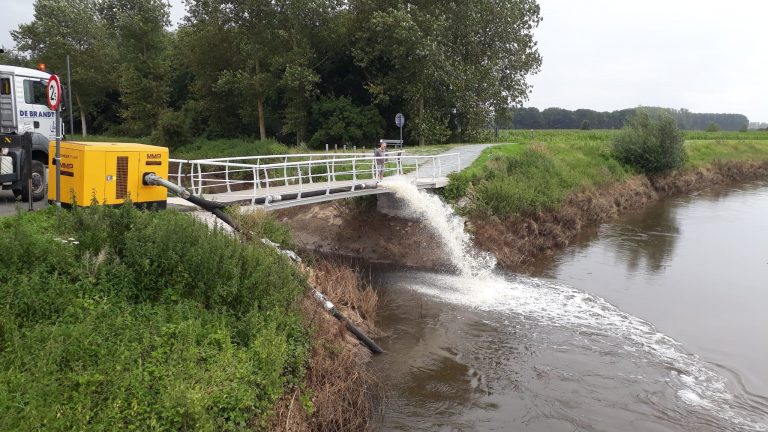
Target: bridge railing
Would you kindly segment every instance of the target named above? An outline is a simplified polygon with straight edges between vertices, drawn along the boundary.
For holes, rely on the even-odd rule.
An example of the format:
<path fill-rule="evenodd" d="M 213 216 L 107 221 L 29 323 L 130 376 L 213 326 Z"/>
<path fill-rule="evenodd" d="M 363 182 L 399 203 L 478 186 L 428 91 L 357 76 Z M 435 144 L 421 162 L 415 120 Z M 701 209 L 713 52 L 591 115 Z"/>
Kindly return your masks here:
<path fill-rule="evenodd" d="M 301 195 L 303 191 L 325 189 L 327 193 L 344 183 L 353 190 L 366 182 L 376 180 L 378 162 L 384 161 L 384 176 L 406 175 L 413 181 L 432 181 L 460 168 L 460 160 L 457 153 L 428 156 L 406 155 L 401 151 L 387 153 L 384 158 L 377 158 L 369 154 L 319 154 L 264 156 L 190 160 L 171 159 L 170 179 L 179 185 L 188 188 L 195 194 L 227 193 L 231 196 L 240 196 L 244 199 L 270 195 L 271 189 L 282 187 L 283 192 L 288 189 Z"/>
<path fill-rule="evenodd" d="M 296 162 L 312 162 L 315 166 L 319 163 L 332 171 L 337 167 L 336 162 L 353 158 L 361 158 L 370 157 L 371 153 L 319 153 L 230 157 L 187 160 L 171 159 L 169 168 L 170 176 L 177 184 L 198 190 L 200 182 L 206 183 L 210 186 L 215 183 L 227 185 L 227 191 L 231 193 L 232 187 L 242 183 L 240 180 L 251 180 L 264 170 L 268 171 L 261 177 L 269 179 L 275 179 L 280 177 L 277 171 L 282 170 L 282 179 L 285 185 L 292 184 L 290 180 L 298 172 L 300 165 Z M 403 151 L 387 152 L 387 158 L 395 158 L 402 155 Z M 323 172 L 322 168 L 315 167 L 314 171 L 315 175 Z M 221 179 L 227 180 L 221 183 Z"/>

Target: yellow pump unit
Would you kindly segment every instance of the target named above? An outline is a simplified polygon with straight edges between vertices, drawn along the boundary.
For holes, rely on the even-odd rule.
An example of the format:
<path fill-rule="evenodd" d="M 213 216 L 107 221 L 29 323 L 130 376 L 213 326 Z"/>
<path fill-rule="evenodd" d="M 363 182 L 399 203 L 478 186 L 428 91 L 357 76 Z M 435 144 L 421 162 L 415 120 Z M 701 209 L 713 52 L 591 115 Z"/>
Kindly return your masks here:
<path fill-rule="evenodd" d="M 153 173 L 166 179 L 168 172 L 168 149 L 164 147 L 129 143 L 112 143 L 63 141 L 60 146 L 61 152 L 61 187 L 60 191 L 62 206 L 90 206 L 94 200 L 103 205 L 119 205 L 130 199 L 136 206 L 161 209 L 166 208 L 167 190 L 164 186 L 145 185 L 143 180 L 146 173 Z M 53 158 L 55 154 L 55 142 L 51 142 L 49 148 L 51 159 L 48 174 L 48 198 L 51 203 L 56 200 L 56 169 Z"/>

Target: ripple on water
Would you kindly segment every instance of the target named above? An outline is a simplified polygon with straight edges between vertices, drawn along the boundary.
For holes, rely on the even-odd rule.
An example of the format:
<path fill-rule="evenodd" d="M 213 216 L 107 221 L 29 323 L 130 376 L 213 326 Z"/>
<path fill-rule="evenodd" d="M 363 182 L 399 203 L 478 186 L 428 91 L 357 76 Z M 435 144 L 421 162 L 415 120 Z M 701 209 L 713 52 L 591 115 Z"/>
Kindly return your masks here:
<path fill-rule="evenodd" d="M 587 397 L 585 401 L 609 398 L 621 386 L 624 402 L 600 402 L 591 406 L 569 409 L 573 395 L 558 395 L 555 390 L 550 397 L 558 401 L 557 407 L 547 406 L 563 418 L 572 418 L 575 412 L 591 409 L 596 416 L 609 407 L 633 410 L 631 400 L 640 401 L 653 408 L 662 420 L 687 430 L 692 425 L 704 430 L 739 430 L 768 431 L 768 414 L 758 402 L 743 396 L 735 398 L 732 392 L 744 392 L 736 385 L 728 386 L 727 380 L 672 339 L 656 330 L 651 324 L 620 310 L 601 298 L 566 286 L 536 279 L 498 275 L 482 278 L 440 274 L 422 274 L 417 277 L 410 273 L 407 285 L 411 289 L 442 301 L 476 310 L 514 318 L 508 321 L 524 320 L 535 322 L 539 329 L 532 334 L 539 344 L 548 344 L 546 349 L 561 356 L 560 363 L 547 366 L 540 358 L 532 378 L 518 382 L 518 386 L 539 386 L 570 389 Z M 498 346 L 487 355 L 504 358 L 504 347 Z M 484 364 L 495 361 L 490 358 L 469 360 L 470 364 Z M 496 376 L 488 378 L 487 386 L 492 394 Z M 562 366 L 563 361 L 579 373 L 569 373 Z M 528 388 L 530 393 L 542 392 L 542 388 Z M 492 370 L 484 370 L 486 374 L 494 375 Z"/>

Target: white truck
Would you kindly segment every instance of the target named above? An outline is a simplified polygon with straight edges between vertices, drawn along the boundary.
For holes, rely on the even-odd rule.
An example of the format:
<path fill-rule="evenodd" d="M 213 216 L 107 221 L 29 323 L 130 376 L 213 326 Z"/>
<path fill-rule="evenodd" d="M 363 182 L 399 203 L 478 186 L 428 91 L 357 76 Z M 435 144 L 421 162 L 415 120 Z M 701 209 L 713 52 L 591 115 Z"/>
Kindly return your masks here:
<path fill-rule="evenodd" d="M 43 199 L 46 195 L 46 168 L 48 164 L 48 145 L 50 140 L 54 140 L 56 135 L 55 124 L 55 112 L 47 107 L 46 84 L 50 76 L 48 73 L 32 69 L 12 66 L 0 65 L 0 135 L 20 135 L 28 132 L 32 132 L 32 154 L 27 154 L 23 149 L 3 147 L 0 140 L 0 182 L 3 190 L 11 189 L 18 198 L 27 199 L 30 191 L 29 182 L 22 180 L 28 178 L 25 172 L 26 158 L 32 158 L 32 196 L 35 201 Z"/>

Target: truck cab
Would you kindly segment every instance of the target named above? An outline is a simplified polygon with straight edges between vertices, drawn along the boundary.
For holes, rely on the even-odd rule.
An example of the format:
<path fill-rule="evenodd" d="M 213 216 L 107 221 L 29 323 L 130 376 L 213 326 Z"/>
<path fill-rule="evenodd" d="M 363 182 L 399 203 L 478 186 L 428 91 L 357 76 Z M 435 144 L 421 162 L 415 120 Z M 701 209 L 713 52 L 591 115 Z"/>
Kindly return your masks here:
<path fill-rule="evenodd" d="M 48 142 L 56 138 L 55 121 L 55 112 L 47 107 L 46 84 L 50 76 L 48 73 L 32 69 L 12 66 L 0 65 L 0 134 L 19 135 L 29 132 L 33 133 L 32 155 L 28 155 L 20 148 L 0 148 L 0 175 L 2 190 L 12 189 L 16 196 L 28 197 L 28 184 L 22 180 L 25 157 L 32 157 L 32 193 L 34 201 L 42 199 L 46 196 L 46 167 L 48 163 Z"/>

